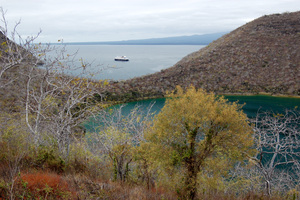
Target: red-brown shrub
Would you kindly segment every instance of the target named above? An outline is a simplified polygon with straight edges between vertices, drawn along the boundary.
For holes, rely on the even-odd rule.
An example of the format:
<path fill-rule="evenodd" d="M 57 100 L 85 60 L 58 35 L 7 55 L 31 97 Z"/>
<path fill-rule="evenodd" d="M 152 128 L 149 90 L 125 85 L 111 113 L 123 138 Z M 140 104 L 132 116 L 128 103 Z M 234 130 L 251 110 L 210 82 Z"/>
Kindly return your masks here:
<path fill-rule="evenodd" d="M 22 174 L 19 183 L 23 185 L 23 187 L 27 187 L 25 189 L 30 191 L 31 195 L 36 196 L 41 196 L 46 197 L 44 196 L 52 197 L 61 198 L 64 196 L 69 196 L 69 198 L 75 193 L 70 190 L 70 189 L 67 182 L 61 178 L 63 177 L 59 175 L 54 173 L 44 172 L 38 172 L 34 173 Z"/>

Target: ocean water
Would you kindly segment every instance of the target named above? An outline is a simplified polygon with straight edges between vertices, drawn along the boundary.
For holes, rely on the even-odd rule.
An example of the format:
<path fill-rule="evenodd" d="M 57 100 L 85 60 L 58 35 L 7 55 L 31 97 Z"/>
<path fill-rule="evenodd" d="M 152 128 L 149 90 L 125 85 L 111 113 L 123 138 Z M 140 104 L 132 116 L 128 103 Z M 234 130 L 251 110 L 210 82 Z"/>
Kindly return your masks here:
<path fill-rule="evenodd" d="M 102 71 L 93 78 L 98 79 L 103 79 L 124 80 L 157 72 L 172 66 L 182 59 L 183 57 L 206 46 L 204 45 L 66 45 L 67 52 L 71 54 L 78 51 L 77 56 L 78 59 L 82 58 L 86 62 L 91 63 L 93 67 L 92 70 L 100 70 Z M 130 59 L 128 62 L 114 61 L 114 57 L 124 55 Z"/>

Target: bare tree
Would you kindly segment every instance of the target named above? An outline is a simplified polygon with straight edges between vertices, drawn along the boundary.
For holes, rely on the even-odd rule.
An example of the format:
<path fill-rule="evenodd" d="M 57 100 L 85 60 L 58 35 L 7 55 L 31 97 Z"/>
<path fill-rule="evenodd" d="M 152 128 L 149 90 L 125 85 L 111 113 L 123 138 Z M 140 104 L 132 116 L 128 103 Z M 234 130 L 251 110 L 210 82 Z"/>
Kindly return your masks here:
<path fill-rule="evenodd" d="M 54 46 L 34 43 L 39 33 L 34 37 L 29 37 L 24 40 L 17 31 L 18 22 L 12 31 L 10 39 L 8 39 L 8 29 L 4 10 L 1 8 L 3 28 L 1 27 L 2 34 L 1 38 L 3 41 L 1 45 L 0 70 L 1 93 L 5 93 L 5 86 L 14 87 L 13 82 L 14 78 L 5 74 L 15 69 L 19 69 L 14 71 L 16 82 L 21 83 L 19 88 L 14 88 L 14 92 L 20 94 L 19 96 L 21 111 L 25 116 L 28 129 L 33 136 L 35 145 L 41 144 L 41 134 L 44 134 L 52 138 L 57 142 L 60 152 L 68 157 L 70 141 L 75 130 L 81 123 L 102 109 L 100 88 L 108 82 L 92 80 L 94 75 L 101 72 L 102 68 L 92 73 L 90 70 L 91 64 L 86 62 L 81 58 L 77 58 L 77 53 L 68 53 L 64 45 Z"/>
<path fill-rule="evenodd" d="M 118 108 L 103 110 L 99 115 L 96 120 L 91 122 L 93 127 L 98 127 L 94 130 L 91 130 L 91 136 L 90 143 L 95 153 L 100 154 L 107 156 L 110 161 L 113 165 L 114 170 L 114 180 L 118 179 L 124 181 L 128 178 L 129 166 L 133 159 L 132 149 L 136 146 L 138 146 L 143 139 L 144 141 L 144 132 L 147 126 L 151 123 L 149 119 L 152 117 L 151 109 L 153 105 L 152 103 L 145 113 L 141 107 L 137 106 L 133 109 L 127 114 L 124 113 L 124 104 Z"/>
<path fill-rule="evenodd" d="M 1 19 L 0 18 L 1 23 L 0 28 L 0 88 L 5 86 L 13 82 L 15 80 L 11 77 L 5 76 L 5 72 L 18 67 L 23 66 L 27 64 L 37 64 L 38 60 L 33 58 L 32 50 L 35 50 L 32 45 L 35 39 L 39 36 L 41 32 L 40 32 L 35 36 L 30 37 L 23 39 L 17 31 L 20 21 L 16 23 L 11 33 L 9 33 L 7 21 L 5 17 L 5 12 L 2 7 L 0 7 Z"/>
<path fill-rule="evenodd" d="M 68 157 L 70 140 L 75 127 L 77 127 L 91 116 L 98 113 L 102 108 L 100 100 L 101 100 L 101 94 L 98 89 L 106 83 L 105 81 L 96 81 L 90 78 L 92 75 L 87 69 L 88 66 L 81 61 L 80 66 L 75 62 L 73 56 L 62 54 L 61 58 L 56 55 L 54 58 L 47 57 L 47 54 L 39 54 L 45 64 L 38 69 L 32 67 L 23 75 L 27 77 L 25 107 L 26 121 L 30 131 L 34 135 L 36 144 L 39 144 L 40 134 L 45 132 L 54 137 L 58 144 L 59 150 L 66 153 Z M 70 73 L 76 73 L 76 75 L 70 75 Z"/>
<path fill-rule="evenodd" d="M 276 114 L 268 113 L 258 114 L 255 120 L 255 127 L 257 151 L 257 156 L 250 158 L 255 164 L 257 168 L 263 176 L 265 183 L 266 194 L 271 195 L 272 191 L 272 186 L 278 184 L 283 189 L 289 188 L 292 183 L 298 183 L 296 168 L 295 167 L 299 166 L 300 160 L 300 118 L 299 111 L 294 111 L 288 110 L 283 114 Z M 287 180 L 293 177 L 293 181 Z"/>

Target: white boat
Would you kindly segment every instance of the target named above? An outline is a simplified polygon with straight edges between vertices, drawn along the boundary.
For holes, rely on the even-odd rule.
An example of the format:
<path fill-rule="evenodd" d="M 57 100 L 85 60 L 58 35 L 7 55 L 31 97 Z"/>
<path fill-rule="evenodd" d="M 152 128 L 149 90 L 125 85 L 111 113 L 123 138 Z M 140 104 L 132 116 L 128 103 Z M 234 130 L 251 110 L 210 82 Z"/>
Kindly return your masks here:
<path fill-rule="evenodd" d="M 117 56 L 113 59 L 116 61 L 130 61 L 128 60 L 130 59 L 125 56 Z"/>

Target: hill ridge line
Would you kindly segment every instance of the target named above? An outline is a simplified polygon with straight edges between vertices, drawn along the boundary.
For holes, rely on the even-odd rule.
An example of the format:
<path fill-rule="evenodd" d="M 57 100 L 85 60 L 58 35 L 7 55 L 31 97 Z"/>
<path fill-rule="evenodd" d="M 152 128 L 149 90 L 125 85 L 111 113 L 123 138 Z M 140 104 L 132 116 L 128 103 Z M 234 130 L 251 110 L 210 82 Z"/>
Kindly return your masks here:
<path fill-rule="evenodd" d="M 188 55 L 171 67 L 152 74 L 123 81 L 114 81 L 106 90 L 109 94 L 113 94 L 117 97 L 126 95 L 129 98 L 142 98 L 161 97 L 165 95 L 166 91 L 173 91 L 177 85 L 186 88 L 193 84 L 196 88 L 200 88 L 220 94 L 264 94 L 294 96 L 300 96 L 300 11 L 290 13 L 267 15 L 254 20 L 236 29 L 211 43 L 207 46 L 199 50 Z"/>

